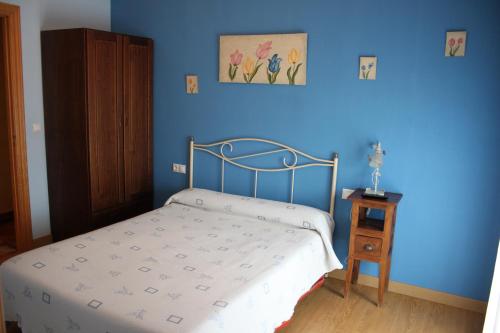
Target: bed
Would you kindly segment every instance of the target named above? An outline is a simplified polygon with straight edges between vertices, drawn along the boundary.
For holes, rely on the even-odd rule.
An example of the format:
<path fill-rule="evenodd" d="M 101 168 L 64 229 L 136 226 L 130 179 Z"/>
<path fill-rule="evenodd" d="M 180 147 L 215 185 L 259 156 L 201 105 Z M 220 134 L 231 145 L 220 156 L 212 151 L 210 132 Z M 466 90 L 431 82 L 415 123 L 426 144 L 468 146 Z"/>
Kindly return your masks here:
<path fill-rule="evenodd" d="M 190 143 L 190 167 L 188 188 L 172 196 L 163 207 L 134 218 L 110 226 L 13 257 L 1 265 L 1 275 L 5 320 L 17 322 L 24 332 L 265 332 L 272 332 L 292 316 L 296 303 L 325 273 L 342 267 L 333 250 L 332 239 L 334 224 L 332 219 L 336 177 L 337 157 L 332 160 L 317 159 L 289 147 L 267 140 L 278 148 L 267 151 L 229 157 L 223 151 L 241 140 L 252 141 L 262 139 L 234 139 L 206 145 Z M 295 171 L 309 166 L 332 167 L 332 198 L 329 212 L 292 203 Z M 220 192 L 194 188 L 193 183 L 193 159 L 195 150 L 205 151 L 221 159 L 222 182 Z M 257 198 L 258 173 L 278 169 L 291 173 L 290 202 L 279 202 Z M 254 197 L 239 196 L 224 193 L 224 163 L 229 163 L 246 168 L 255 173 Z M 283 152 L 291 153 L 294 159 L 289 164 L 283 159 L 283 167 L 270 169 L 250 167 L 242 163 L 242 159 L 273 154 Z M 299 163 L 299 156 L 303 156 L 313 162 Z"/>

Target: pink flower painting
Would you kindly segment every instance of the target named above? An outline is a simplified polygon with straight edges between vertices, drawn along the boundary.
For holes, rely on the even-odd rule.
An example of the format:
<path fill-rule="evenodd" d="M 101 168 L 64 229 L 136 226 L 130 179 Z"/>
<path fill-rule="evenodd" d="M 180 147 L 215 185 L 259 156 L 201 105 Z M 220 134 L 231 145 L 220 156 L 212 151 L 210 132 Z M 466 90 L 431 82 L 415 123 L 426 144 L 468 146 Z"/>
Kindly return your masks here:
<path fill-rule="evenodd" d="M 272 49 L 272 41 L 268 41 L 262 44 L 259 44 L 258 49 L 257 47 L 256 55 L 259 60 L 261 60 L 268 57 L 269 54 L 271 49 Z"/>
<path fill-rule="evenodd" d="M 230 55 L 230 61 L 232 65 L 237 66 L 241 63 L 243 55 L 243 54 L 236 50 L 235 52 Z"/>
<path fill-rule="evenodd" d="M 238 67 L 241 63 L 243 56 L 243 55 L 239 50 L 235 50 L 235 52 L 230 55 L 230 60 L 229 69 L 228 73 L 231 81 L 233 81 L 236 76 L 238 69 Z"/>
<path fill-rule="evenodd" d="M 453 31 L 451 32 L 447 32 L 447 40 L 445 52 L 445 55 L 450 57 L 463 56 L 465 55 L 465 47 L 466 31 Z"/>
<path fill-rule="evenodd" d="M 244 75 L 244 79 L 246 83 L 251 83 L 253 79 L 259 70 L 263 63 L 261 62 L 262 60 L 267 58 L 272 48 L 272 41 L 266 41 L 265 43 L 259 44 L 256 50 L 257 61 L 256 61 L 252 71 L 245 74 Z"/>

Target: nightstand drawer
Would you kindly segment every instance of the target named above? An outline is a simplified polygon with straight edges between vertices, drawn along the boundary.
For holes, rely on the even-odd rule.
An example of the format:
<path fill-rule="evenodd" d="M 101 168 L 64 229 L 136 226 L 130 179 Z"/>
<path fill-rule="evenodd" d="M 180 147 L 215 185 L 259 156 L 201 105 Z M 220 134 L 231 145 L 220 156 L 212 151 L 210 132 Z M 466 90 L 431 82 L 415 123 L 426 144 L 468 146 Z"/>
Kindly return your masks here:
<path fill-rule="evenodd" d="M 382 239 L 357 235 L 355 237 L 355 255 L 363 255 L 373 257 L 378 257 L 381 255 Z"/>

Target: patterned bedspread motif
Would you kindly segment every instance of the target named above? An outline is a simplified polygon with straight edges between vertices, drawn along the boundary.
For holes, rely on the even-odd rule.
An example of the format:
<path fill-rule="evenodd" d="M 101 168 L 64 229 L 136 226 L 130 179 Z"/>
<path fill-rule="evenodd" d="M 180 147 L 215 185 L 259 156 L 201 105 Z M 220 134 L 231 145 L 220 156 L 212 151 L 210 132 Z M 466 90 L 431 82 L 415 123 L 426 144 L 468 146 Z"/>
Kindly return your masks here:
<path fill-rule="evenodd" d="M 6 320 L 16 320 L 24 332 L 236 332 L 271 332 L 291 316 L 298 298 L 307 291 L 322 274 L 341 266 L 330 247 L 333 223 L 330 219 L 321 226 L 321 218 L 314 214 L 289 223 L 285 213 L 276 221 L 277 214 L 282 207 L 269 201 L 233 196 L 197 189 L 183 191 L 176 195 L 162 208 L 117 224 L 16 256 L 0 266 Z M 298 205 L 281 204 L 285 210 L 306 211 Z M 246 212 L 259 212 L 256 218 Z"/>

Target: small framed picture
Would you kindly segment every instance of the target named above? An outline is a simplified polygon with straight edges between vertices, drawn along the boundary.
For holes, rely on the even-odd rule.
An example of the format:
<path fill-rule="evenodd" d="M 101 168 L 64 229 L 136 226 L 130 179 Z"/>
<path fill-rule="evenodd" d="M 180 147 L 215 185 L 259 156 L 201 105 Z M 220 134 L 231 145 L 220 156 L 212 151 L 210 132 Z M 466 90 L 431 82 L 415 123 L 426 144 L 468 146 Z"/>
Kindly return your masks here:
<path fill-rule="evenodd" d="M 445 57 L 461 57 L 465 56 L 466 41 L 467 33 L 466 31 L 448 31 L 446 34 Z"/>
<path fill-rule="evenodd" d="M 186 93 L 189 94 L 198 94 L 199 88 L 198 83 L 198 79 L 197 75 L 186 75 Z"/>
<path fill-rule="evenodd" d="M 361 56 L 359 62 L 359 79 L 362 80 L 375 80 L 376 78 L 377 62 L 377 57 L 373 56 Z"/>

